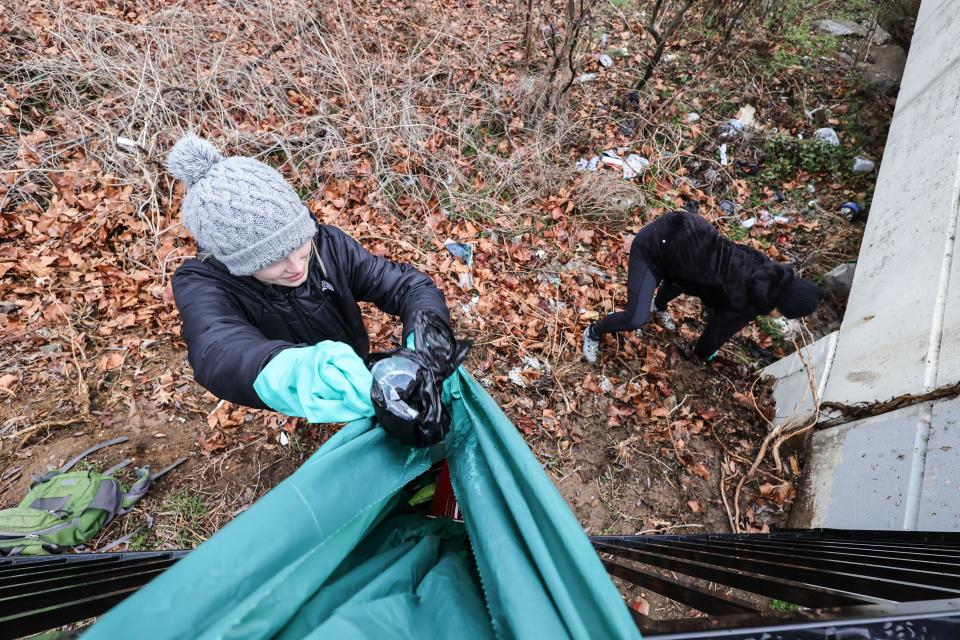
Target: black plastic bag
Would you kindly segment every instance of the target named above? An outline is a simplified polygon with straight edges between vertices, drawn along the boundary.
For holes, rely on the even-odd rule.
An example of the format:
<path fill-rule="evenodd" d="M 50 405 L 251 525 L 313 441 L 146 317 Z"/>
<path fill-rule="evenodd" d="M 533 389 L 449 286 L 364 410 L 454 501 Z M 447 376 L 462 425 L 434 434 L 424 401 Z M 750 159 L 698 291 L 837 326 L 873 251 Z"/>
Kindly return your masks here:
<path fill-rule="evenodd" d="M 466 356 L 472 343 L 465 341 L 457 341 L 446 321 L 433 311 L 421 309 L 414 317 L 414 333 L 415 349 L 402 348 L 388 352 L 371 354 L 369 360 L 374 379 L 371 395 L 377 421 L 386 431 L 405 445 L 417 447 L 429 446 L 442 441 L 450 428 L 450 417 L 441 400 L 443 381 L 454 372 Z"/>

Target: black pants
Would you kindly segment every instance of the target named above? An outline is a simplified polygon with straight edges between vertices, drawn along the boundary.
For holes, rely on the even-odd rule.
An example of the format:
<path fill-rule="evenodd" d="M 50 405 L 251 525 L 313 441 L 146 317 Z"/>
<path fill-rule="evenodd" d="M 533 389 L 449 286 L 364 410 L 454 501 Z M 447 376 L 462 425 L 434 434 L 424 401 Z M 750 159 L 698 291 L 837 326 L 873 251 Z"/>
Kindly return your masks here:
<path fill-rule="evenodd" d="M 592 337 L 597 339 L 603 334 L 639 329 L 648 321 L 651 311 L 651 299 L 658 311 L 666 311 L 668 303 L 682 293 L 676 285 L 666 282 L 661 286 L 654 301 L 654 292 L 657 288 L 658 280 L 635 243 L 631 250 L 628 267 L 628 297 L 627 310 L 611 314 L 591 327 Z"/>

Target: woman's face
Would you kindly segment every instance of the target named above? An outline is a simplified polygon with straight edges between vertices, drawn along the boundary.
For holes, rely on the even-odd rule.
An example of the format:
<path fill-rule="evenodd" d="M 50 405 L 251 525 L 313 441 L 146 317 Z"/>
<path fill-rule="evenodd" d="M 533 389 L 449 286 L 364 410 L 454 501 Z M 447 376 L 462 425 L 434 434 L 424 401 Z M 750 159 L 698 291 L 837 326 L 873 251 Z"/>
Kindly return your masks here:
<path fill-rule="evenodd" d="M 308 241 L 281 260 L 252 274 L 257 279 L 264 283 L 291 287 L 295 287 L 303 283 L 307 279 L 309 260 L 312 249 L 312 239 Z"/>

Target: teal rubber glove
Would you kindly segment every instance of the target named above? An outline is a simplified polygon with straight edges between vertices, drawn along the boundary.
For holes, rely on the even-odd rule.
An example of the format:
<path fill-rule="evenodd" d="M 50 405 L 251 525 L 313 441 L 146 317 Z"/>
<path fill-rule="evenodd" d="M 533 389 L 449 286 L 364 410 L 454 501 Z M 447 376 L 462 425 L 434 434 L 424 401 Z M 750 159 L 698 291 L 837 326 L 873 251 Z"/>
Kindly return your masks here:
<path fill-rule="evenodd" d="M 370 396 L 373 378 L 362 359 L 345 342 L 323 341 L 313 346 L 286 349 L 277 354 L 259 374 L 253 386 L 261 400 L 270 408 L 288 416 L 305 418 L 312 423 L 329 423 L 346 422 L 375 415 Z"/>

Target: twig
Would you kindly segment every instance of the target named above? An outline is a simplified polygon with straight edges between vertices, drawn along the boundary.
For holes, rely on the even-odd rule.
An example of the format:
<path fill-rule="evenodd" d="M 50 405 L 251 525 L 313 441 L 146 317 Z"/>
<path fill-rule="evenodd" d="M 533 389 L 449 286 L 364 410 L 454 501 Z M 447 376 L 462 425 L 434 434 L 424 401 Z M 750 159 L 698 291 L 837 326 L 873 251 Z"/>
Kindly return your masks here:
<path fill-rule="evenodd" d="M 730 527 L 731 532 L 736 533 L 740 533 L 739 528 L 735 523 L 729 504 L 725 489 L 725 485 L 727 480 L 726 469 L 726 459 L 721 465 L 720 493 Z"/>

